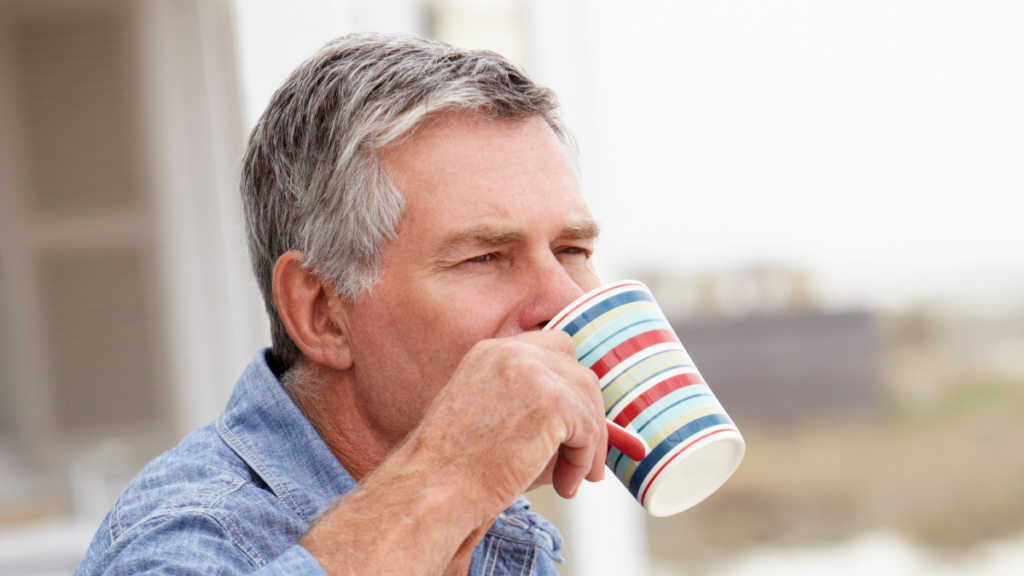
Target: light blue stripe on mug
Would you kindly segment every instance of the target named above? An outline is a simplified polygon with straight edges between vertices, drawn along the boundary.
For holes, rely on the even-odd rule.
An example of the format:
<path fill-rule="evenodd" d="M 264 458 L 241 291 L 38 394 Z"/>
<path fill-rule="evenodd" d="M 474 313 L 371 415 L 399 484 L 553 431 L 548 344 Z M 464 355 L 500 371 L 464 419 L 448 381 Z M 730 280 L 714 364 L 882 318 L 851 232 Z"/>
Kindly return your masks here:
<path fill-rule="evenodd" d="M 615 462 L 622 454 L 618 449 L 610 445 L 607 453 L 606 462 L 610 465 Z"/>
<path fill-rule="evenodd" d="M 725 413 L 724 409 L 715 397 L 708 395 L 701 395 L 694 398 L 677 400 L 677 402 L 660 407 L 658 411 L 653 413 L 637 432 L 644 440 L 648 440 L 677 418 L 689 411 L 697 408 L 710 407 L 721 413 Z M 656 408 L 656 404 L 650 408 Z"/>
<path fill-rule="evenodd" d="M 609 459 L 608 461 L 612 463 L 612 468 L 615 474 L 622 480 L 626 467 L 631 460 L 622 453 L 616 450 L 615 460 L 611 459 L 611 453 L 609 453 Z"/>
<path fill-rule="evenodd" d="M 630 422 L 630 427 L 639 432 L 649 421 L 680 401 L 695 397 L 691 400 L 687 400 L 685 409 L 681 406 L 669 411 L 674 413 L 681 412 L 718 401 L 707 384 L 693 384 L 671 392 L 648 407 Z"/>
<path fill-rule="evenodd" d="M 628 339 L 642 333 L 660 329 L 672 330 L 670 324 L 662 318 L 658 319 L 643 320 L 620 329 L 618 332 L 609 335 L 603 341 L 599 340 L 599 344 L 591 348 L 586 354 L 581 355 L 577 349 L 577 356 L 580 363 L 589 368 L 611 350 Z M 589 345 L 590 338 L 587 342 Z"/>
<path fill-rule="evenodd" d="M 605 409 L 606 415 L 610 413 L 636 389 L 647 386 L 647 383 L 653 380 L 655 384 L 661 380 L 666 379 L 661 375 L 674 371 L 685 370 L 689 368 L 693 368 L 693 364 L 681 364 L 668 365 L 664 368 L 652 374 L 648 375 L 640 381 L 630 383 L 628 389 L 615 391 L 615 399 L 609 406 L 608 403 L 611 397 L 605 401 Z M 612 386 L 617 386 L 617 382 L 627 371 L 617 377 L 608 383 L 602 390 L 603 391 Z M 666 352 L 676 352 L 673 349 Z M 627 377 L 632 378 L 629 374 Z"/>
<path fill-rule="evenodd" d="M 644 321 L 658 321 L 667 322 L 663 315 L 656 309 L 647 309 L 645 310 L 637 310 L 625 315 L 610 322 L 586 338 L 577 348 L 577 358 L 584 358 L 595 347 L 604 342 L 611 336 L 619 332 L 624 328 L 631 326 Z"/>
<path fill-rule="evenodd" d="M 633 429 L 639 432 L 647 423 L 665 409 L 679 401 L 694 396 L 692 408 L 712 401 L 717 402 L 708 385 L 694 384 L 673 391 L 658 400 L 634 418 L 628 425 Z"/>

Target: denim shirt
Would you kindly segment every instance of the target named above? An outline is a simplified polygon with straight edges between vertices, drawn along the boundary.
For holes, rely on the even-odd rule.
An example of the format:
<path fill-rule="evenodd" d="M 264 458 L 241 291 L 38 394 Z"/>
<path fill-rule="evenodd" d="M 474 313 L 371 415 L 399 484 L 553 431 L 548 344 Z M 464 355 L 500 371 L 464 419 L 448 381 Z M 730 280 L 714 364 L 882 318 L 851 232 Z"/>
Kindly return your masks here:
<path fill-rule="evenodd" d="M 265 349 L 258 352 L 237 383 L 229 403 L 219 418 L 184 438 L 180 444 L 151 462 L 125 489 L 101 525 L 74 576 L 146 574 L 207 575 L 259 574 L 324 575 L 323 569 L 307 551 L 296 544 L 317 516 L 338 498 L 357 486 L 295 405 L 267 365 Z M 529 502 L 522 497 L 501 514 L 473 551 L 469 573 L 475 575 L 558 575 L 551 560 L 561 562 L 562 539 L 555 527 L 529 508 Z"/>

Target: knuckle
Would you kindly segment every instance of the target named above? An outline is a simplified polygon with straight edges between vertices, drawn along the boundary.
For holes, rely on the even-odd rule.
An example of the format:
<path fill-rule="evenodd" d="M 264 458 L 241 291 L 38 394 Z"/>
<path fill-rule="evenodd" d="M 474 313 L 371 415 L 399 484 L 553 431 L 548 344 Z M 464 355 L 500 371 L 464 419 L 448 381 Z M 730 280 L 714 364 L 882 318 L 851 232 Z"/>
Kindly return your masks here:
<path fill-rule="evenodd" d="M 534 397 L 533 406 L 545 419 L 552 419 L 565 412 L 566 400 L 564 390 L 548 381 L 544 381 L 539 383 L 531 393 Z"/>
<path fill-rule="evenodd" d="M 534 358 L 530 357 L 513 358 L 509 363 L 510 371 L 519 379 L 531 382 L 537 381 L 542 375 L 546 369 L 541 362 Z"/>
<path fill-rule="evenodd" d="M 471 347 L 471 352 L 479 354 L 485 354 L 490 353 L 501 346 L 502 342 L 497 339 L 483 339 Z"/>
<path fill-rule="evenodd" d="M 575 353 L 575 346 L 572 337 L 567 333 L 560 330 L 551 331 L 555 337 L 555 342 L 560 346 L 566 350 Z"/>
<path fill-rule="evenodd" d="M 527 354 L 530 347 L 529 345 L 521 341 L 509 338 L 495 339 L 489 340 L 490 346 L 487 351 L 492 353 L 501 358 L 515 358 Z"/>

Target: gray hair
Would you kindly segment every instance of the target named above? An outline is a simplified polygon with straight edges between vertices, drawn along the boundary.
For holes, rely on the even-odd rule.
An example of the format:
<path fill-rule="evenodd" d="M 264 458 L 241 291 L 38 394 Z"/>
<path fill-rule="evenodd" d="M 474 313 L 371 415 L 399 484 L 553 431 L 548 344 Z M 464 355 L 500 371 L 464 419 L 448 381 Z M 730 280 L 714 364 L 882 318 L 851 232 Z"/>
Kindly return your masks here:
<path fill-rule="evenodd" d="M 273 272 L 277 259 L 290 249 L 303 252 L 303 264 L 344 298 L 353 299 L 372 288 L 379 277 L 383 247 L 393 237 L 404 212 L 404 199 L 380 167 L 379 151 L 396 144 L 430 118 L 442 113 L 463 111 L 501 120 L 518 121 L 536 117 L 547 122 L 575 162 L 577 148 L 559 117 L 559 105 L 553 92 L 532 82 L 520 68 L 495 52 L 459 49 L 443 43 L 405 35 L 355 34 L 335 39 L 295 70 L 274 96 L 249 137 L 241 174 L 241 188 L 251 262 L 270 317 L 275 371 L 282 372 L 296 365 L 304 357 L 285 329 L 276 308 L 272 291 Z"/>

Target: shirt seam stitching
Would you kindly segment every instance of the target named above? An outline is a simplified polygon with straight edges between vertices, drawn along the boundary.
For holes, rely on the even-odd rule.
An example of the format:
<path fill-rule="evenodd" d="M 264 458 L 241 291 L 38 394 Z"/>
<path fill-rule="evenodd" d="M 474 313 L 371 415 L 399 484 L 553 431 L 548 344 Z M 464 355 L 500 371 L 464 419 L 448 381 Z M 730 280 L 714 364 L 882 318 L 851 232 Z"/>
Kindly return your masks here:
<path fill-rule="evenodd" d="M 212 508 L 221 500 L 229 495 L 239 491 L 249 483 L 239 478 L 234 478 L 228 489 L 221 493 L 215 492 L 209 496 L 209 498 L 200 505 L 200 509 L 206 511 Z"/>
<path fill-rule="evenodd" d="M 234 481 L 228 490 L 221 493 L 215 492 L 202 503 L 196 506 L 191 506 L 168 510 L 160 510 L 144 517 L 138 522 L 134 524 L 126 531 L 122 532 L 121 537 L 153 519 L 163 518 L 180 514 L 204 514 L 213 517 L 209 510 L 215 504 L 225 497 L 239 490 L 247 484 L 244 480 L 237 479 L 237 485 Z"/>
<path fill-rule="evenodd" d="M 203 511 L 202 513 L 208 516 L 220 525 L 228 533 L 236 547 L 249 557 L 250 561 L 259 568 L 263 567 L 265 563 L 262 558 L 252 545 L 242 534 L 237 524 L 233 521 L 229 515 L 223 515 L 223 520 L 212 512 Z M 239 540 L 243 542 L 248 549 L 248 551 L 239 544 L 235 539 L 236 533 Z M 230 524 L 230 528 L 224 526 L 224 523 Z"/>
<path fill-rule="evenodd" d="M 503 513 L 499 515 L 500 520 L 505 523 L 510 524 L 521 529 L 527 530 L 530 528 L 530 524 L 512 516 L 508 514 Z"/>
<path fill-rule="evenodd" d="M 546 550 L 549 550 L 548 548 L 534 541 L 525 540 L 500 534 L 495 534 L 493 533 L 489 535 L 495 539 L 500 539 L 518 543 L 539 548 L 542 548 Z M 553 553 L 555 550 L 550 549 Z"/>
<path fill-rule="evenodd" d="M 527 573 L 527 563 L 525 560 L 521 572 L 521 576 L 526 575 L 531 575 L 535 572 L 533 569 L 536 563 L 536 559 L 538 554 L 538 550 L 536 545 L 529 550 L 528 554 L 533 554 L 529 559 L 530 561 L 529 566 L 529 570 Z"/>
<path fill-rule="evenodd" d="M 492 556 L 491 568 L 487 573 L 488 576 L 493 576 L 495 569 L 496 569 L 497 561 L 501 551 L 501 547 L 500 542 L 495 542 L 500 538 L 495 538 L 491 545 L 495 548 L 494 552 Z M 486 564 L 485 567 L 486 570 Z"/>
<path fill-rule="evenodd" d="M 238 491 L 248 483 L 236 477 L 231 483 L 227 489 L 221 492 L 216 491 L 200 504 L 183 508 L 161 511 L 145 516 L 138 522 L 130 526 L 127 530 L 123 529 L 122 522 L 120 517 L 121 499 L 116 502 L 113 515 L 116 519 L 118 533 L 116 537 L 112 537 L 112 542 L 124 536 L 135 528 L 153 519 L 166 517 L 181 513 L 203 513 L 209 515 L 208 510 L 228 495 Z M 111 522 L 111 531 L 113 536 L 113 522 Z"/>
<path fill-rule="evenodd" d="M 482 568 L 484 573 L 486 573 L 488 560 L 490 559 L 491 555 L 491 550 L 493 546 L 494 542 L 494 538 L 493 537 L 487 540 L 487 547 L 485 553 L 484 552 L 483 566 Z"/>
<path fill-rule="evenodd" d="M 260 556 L 251 545 L 237 529 L 237 525 L 226 518 L 222 521 L 210 511 L 202 509 L 192 508 L 188 509 L 169 511 L 148 516 L 141 521 L 135 524 L 119 537 L 121 538 L 145 525 L 155 521 L 177 516 L 198 515 L 206 516 L 215 522 L 220 528 L 231 540 L 233 545 L 237 548 L 257 567 L 261 567 L 265 564 Z M 224 521 L 229 523 L 236 529 L 233 530 L 224 525 Z M 244 544 L 238 542 L 240 538 Z"/>
<path fill-rule="evenodd" d="M 255 471 L 262 475 L 264 472 L 273 479 L 287 498 L 287 500 L 291 506 L 308 525 L 311 521 L 306 516 L 295 501 L 289 489 L 279 477 L 234 433 L 224 420 L 223 414 L 218 420 L 217 425 L 217 429 L 221 436 L 232 449 L 241 450 L 247 454 L 260 468 Z M 229 435 L 234 442 L 237 442 L 238 446 L 223 436 Z"/>
<path fill-rule="evenodd" d="M 109 529 L 111 542 L 113 542 L 119 538 L 123 531 L 120 515 L 121 503 L 121 498 L 119 497 L 115 503 L 112 510 L 111 519 Z"/>

